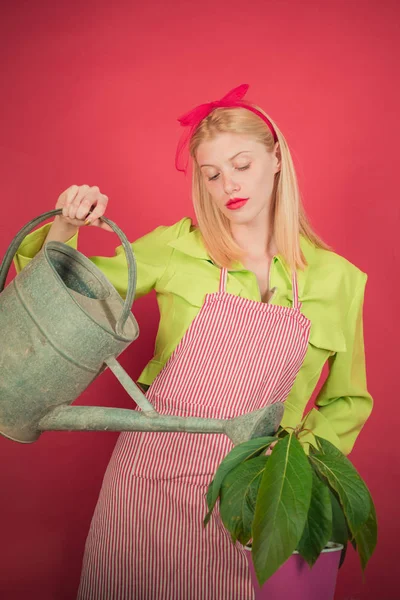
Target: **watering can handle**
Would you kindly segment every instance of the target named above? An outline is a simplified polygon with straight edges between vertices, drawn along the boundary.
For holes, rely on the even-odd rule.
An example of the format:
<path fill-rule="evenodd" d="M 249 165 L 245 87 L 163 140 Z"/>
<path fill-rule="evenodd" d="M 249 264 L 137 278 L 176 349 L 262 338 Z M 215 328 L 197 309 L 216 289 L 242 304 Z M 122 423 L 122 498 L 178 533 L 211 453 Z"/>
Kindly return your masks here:
<path fill-rule="evenodd" d="M 111 227 L 113 231 L 117 234 L 124 248 L 128 266 L 128 287 L 123 310 L 119 319 L 116 325 L 116 331 L 117 335 L 122 335 L 124 326 L 131 310 L 135 294 L 137 275 L 136 263 L 133 252 L 132 247 L 127 238 L 120 228 L 106 217 L 102 216 L 101 219 Z M 0 293 L 3 291 L 8 272 L 14 257 L 21 243 L 28 233 L 44 220 L 62 213 L 62 209 L 55 209 L 42 214 L 33 219 L 22 228 L 16 235 L 10 245 L 0 266 Z"/>

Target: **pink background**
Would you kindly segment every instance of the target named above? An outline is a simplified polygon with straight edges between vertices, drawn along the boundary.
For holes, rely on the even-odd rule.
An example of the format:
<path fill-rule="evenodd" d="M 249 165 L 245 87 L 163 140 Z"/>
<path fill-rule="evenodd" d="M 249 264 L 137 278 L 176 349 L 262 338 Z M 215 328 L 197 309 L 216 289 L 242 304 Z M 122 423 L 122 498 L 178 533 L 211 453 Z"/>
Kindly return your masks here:
<path fill-rule="evenodd" d="M 339 576 L 335 600 L 397 599 L 396 585 L 399 473 L 397 421 L 399 417 L 397 382 L 398 367 L 399 225 L 398 163 L 399 117 L 399 10 L 397 1 L 264 1 L 142 2 L 93 2 L 82 8 L 78 3 L 30 2 L 15 0 L 1 6 L 1 188 L 0 253 L 2 257 L 16 232 L 30 219 L 53 208 L 60 193 L 72 184 L 97 185 L 110 199 L 107 215 L 121 226 L 132 241 L 160 224 L 170 225 L 186 215 L 193 216 L 189 187 L 183 175 L 174 170 L 174 154 L 180 130 L 177 117 L 199 103 L 215 99 L 241 83 L 251 84 L 247 98 L 262 106 L 280 126 L 293 153 L 306 209 L 317 232 L 340 253 L 369 274 L 365 303 L 365 338 L 369 387 L 376 406 L 350 457 L 371 490 L 376 503 L 380 527 L 378 548 L 369 565 L 364 585 L 357 557 L 351 546 Z M 61 432 L 43 434 L 38 442 L 26 446 L 1 438 L 0 551 L 0 597 L 9 600 L 32 598 L 66 600 L 75 598 L 86 536 L 105 468 L 118 435 L 114 433 Z M 134 379 L 151 357 L 158 319 L 154 294 L 136 301 L 133 310 L 142 331 L 139 340 L 124 352 L 120 360 Z M 78 403 L 132 407 L 132 401 L 109 372 L 105 372 L 81 397 Z M 81 232 L 80 248 L 86 255 L 111 254 L 120 241 L 112 234 L 91 228 Z"/>

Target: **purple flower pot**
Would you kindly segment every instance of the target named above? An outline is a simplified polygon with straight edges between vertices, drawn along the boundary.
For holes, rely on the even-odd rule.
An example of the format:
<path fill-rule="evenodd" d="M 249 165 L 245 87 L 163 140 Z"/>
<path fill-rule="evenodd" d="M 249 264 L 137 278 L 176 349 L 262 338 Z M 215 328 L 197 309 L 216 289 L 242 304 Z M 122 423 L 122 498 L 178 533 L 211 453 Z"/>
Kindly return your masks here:
<path fill-rule="evenodd" d="M 341 552 L 344 545 L 328 541 L 327 547 L 323 550 L 312 568 L 308 564 L 297 551 L 267 580 L 261 588 L 258 583 L 253 564 L 250 548 L 246 547 L 250 572 L 255 593 L 255 600 L 288 600 L 330 600 L 334 600 L 334 595 Z"/>

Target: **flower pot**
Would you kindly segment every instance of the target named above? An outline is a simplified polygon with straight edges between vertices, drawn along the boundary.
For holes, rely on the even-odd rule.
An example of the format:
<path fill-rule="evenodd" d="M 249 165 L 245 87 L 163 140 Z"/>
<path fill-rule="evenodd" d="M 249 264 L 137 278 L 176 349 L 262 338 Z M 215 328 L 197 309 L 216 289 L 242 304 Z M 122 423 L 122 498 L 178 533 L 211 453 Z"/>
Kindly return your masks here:
<path fill-rule="evenodd" d="M 251 555 L 251 547 L 245 547 L 255 594 L 255 600 L 285 600 L 289 598 L 293 600 L 334 600 L 334 595 L 341 552 L 343 545 L 329 541 L 311 569 L 308 564 L 297 551 L 267 580 L 261 588 L 257 580 Z"/>

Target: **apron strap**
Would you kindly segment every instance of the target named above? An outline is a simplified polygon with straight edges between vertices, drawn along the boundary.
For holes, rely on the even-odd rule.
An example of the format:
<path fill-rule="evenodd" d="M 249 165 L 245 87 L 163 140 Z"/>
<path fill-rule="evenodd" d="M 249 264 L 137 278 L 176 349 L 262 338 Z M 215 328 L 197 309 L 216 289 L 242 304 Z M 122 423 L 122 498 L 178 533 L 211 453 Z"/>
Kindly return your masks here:
<path fill-rule="evenodd" d="M 296 309 L 300 310 L 302 304 L 298 299 L 298 287 L 296 270 L 293 270 L 292 276 L 292 280 L 293 300 L 293 308 Z"/>
<path fill-rule="evenodd" d="M 219 288 L 219 292 L 224 292 L 226 291 L 227 273 L 227 269 L 225 268 L 221 268 L 220 271 L 220 277 Z"/>

